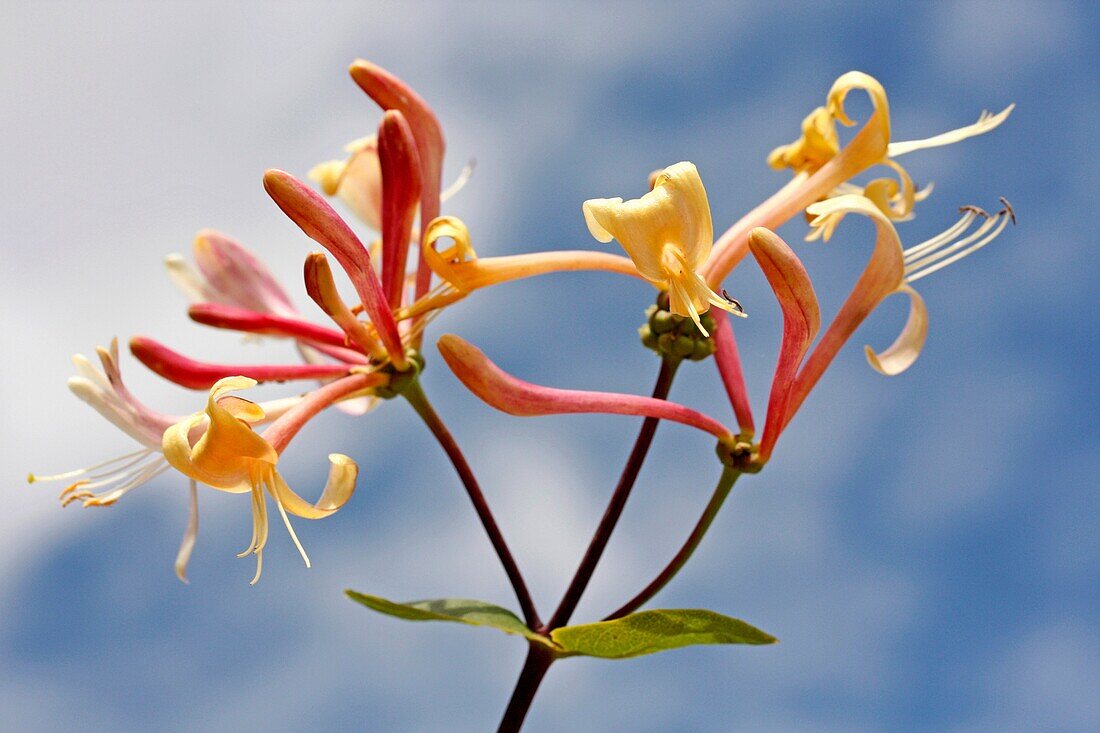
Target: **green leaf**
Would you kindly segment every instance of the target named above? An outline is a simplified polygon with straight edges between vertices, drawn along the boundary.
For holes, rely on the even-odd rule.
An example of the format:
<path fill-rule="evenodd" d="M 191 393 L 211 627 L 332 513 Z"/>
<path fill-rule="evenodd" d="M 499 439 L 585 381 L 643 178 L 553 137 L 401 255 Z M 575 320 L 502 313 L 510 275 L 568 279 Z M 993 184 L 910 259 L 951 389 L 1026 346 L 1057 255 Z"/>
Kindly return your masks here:
<path fill-rule="evenodd" d="M 551 632 L 550 637 L 567 653 L 614 659 L 633 657 L 691 645 L 712 644 L 751 644 L 758 645 L 775 643 L 777 639 L 743 621 L 703 609 L 667 609 L 643 611 L 614 620 L 559 628 Z"/>
<path fill-rule="evenodd" d="M 380 613 L 411 621 L 447 621 L 493 628 L 553 647 L 551 640 L 528 629 L 522 620 L 507 609 L 479 600 L 449 598 L 425 600 L 402 603 L 395 602 L 376 596 L 359 593 L 350 589 L 345 591 L 349 598 Z"/>

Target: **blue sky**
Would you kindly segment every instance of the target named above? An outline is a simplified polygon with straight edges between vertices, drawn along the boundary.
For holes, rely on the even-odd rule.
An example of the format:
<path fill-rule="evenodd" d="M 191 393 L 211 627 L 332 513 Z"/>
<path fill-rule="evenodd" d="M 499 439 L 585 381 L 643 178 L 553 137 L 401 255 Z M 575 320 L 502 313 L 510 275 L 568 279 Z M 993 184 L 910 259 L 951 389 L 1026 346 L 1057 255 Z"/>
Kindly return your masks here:
<path fill-rule="evenodd" d="M 140 332 L 201 357 L 289 355 L 281 343 L 252 344 L 190 324 L 159 263 L 205 226 L 225 230 L 263 255 L 303 307 L 300 262 L 313 245 L 279 214 L 259 186 L 265 167 L 301 173 L 375 127 L 379 116 L 343 71 L 353 57 L 368 57 L 406 78 L 433 104 L 448 131 L 448 177 L 476 157 L 476 176 L 446 210 L 467 220 L 480 255 L 599 246 L 587 233 L 579 207 L 585 198 L 640 195 L 648 171 L 685 159 L 698 164 L 720 229 L 786 180 L 763 163 L 772 146 L 789 141 L 839 73 L 860 68 L 885 83 L 899 140 L 934 134 L 1016 101 L 1014 116 L 992 135 L 908 159 L 910 173 L 937 188 L 900 233 L 913 244 L 953 223 L 957 205 L 1011 199 L 1021 223 L 986 250 L 920 283 L 933 320 L 926 352 L 905 375 L 888 380 L 866 368 L 859 345 L 887 345 L 904 319 L 903 304 L 890 302 L 856 334 L 785 435 L 765 473 L 742 481 L 690 567 L 656 600 L 663 607 L 707 607 L 746 619 L 781 638 L 777 647 L 686 649 L 624 663 L 569 659 L 553 669 L 531 713 L 529 730 L 868 731 L 1095 730 L 1100 727 L 1100 578 L 1097 303 L 1094 223 L 1100 15 L 1091 3 L 779 4 L 722 3 L 693 8 L 417 4 L 243 5 L 7 5 L 0 56 L 3 246 L 0 320 L 12 348 L 0 387 L 6 510 L 0 518 L 0 709 L 14 730 L 485 730 L 495 725 L 524 655 L 521 642 L 482 630 L 404 623 L 373 615 L 341 597 L 344 586 L 392 597 L 469 596 L 512 605 L 509 589 L 445 460 L 403 404 L 387 404 L 362 420 L 326 414 L 298 439 L 281 464 L 293 486 L 310 486 L 329 451 L 350 453 L 364 468 L 354 503 L 330 520 L 298 527 L 315 565 L 305 571 L 286 537 L 274 532 L 260 585 L 248 587 L 252 563 L 232 557 L 247 537 L 249 515 L 238 497 L 206 494 L 190 587 L 177 583 L 170 566 L 187 516 L 184 481 L 167 475 L 107 510 L 58 509 L 53 486 L 26 486 L 26 471 L 62 471 L 129 450 L 129 442 L 66 392 L 70 354 Z M 520 420 L 495 413 L 471 397 L 431 354 L 424 384 L 471 458 L 542 607 L 554 605 L 596 523 L 637 427 L 632 419 L 591 416 Z M 633 334 L 653 293 L 641 285 L 586 273 L 496 288 L 449 311 L 432 330 L 462 334 L 523 378 L 563 386 L 647 393 L 657 367 Z M 709 438 L 664 425 L 621 526 L 576 617 L 595 620 L 650 579 L 684 537 L 717 478 Z M 726 284 L 752 314 L 737 331 L 758 419 L 762 419 L 780 321 L 760 272 L 744 266 Z M 797 244 L 830 315 L 865 261 L 867 230 L 854 223 L 828 244 Z M 729 412 L 710 363 L 686 366 L 673 397 L 727 419 Z M 201 400 L 123 361 L 132 388 L 166 412 L 190 413 Z M 805 231 L 796 220 L 782 231 L 795 244 Z"/>

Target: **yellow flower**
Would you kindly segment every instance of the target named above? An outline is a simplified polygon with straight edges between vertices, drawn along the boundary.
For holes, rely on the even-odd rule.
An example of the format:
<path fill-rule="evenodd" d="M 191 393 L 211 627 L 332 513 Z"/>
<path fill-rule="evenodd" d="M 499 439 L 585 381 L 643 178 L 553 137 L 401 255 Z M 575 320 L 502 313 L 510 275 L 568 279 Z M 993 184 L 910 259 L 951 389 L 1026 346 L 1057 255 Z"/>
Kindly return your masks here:
<path fill-rule="evenodd" d="M 255 554 L 257 558 L 256 574 L 251 583 L 257 583 L 262 570 L 262 552 L 268 539 L 268 521 L 265 491 L 272 496 L 290 535 L 308 567 L 310 562 L 289 521 L 288 512 L 302 518 L 317 519 L 331 515 L 345 504 L 354 490 L 358 469 L 353 460 L 341 454 L 330 454 L 331 467 L 328 480 L 319 502 L 311 504 L 292 491 L 276 469 L 280 452 L 298 430 L 317 410 L 308 405 L 309 398 L 272 425 L 265 433 L 270 441 L 253 430 L 252 425 L 265 419 L 264 410 L 257 404 L 228 393 L 255 386 L 255 379 L 237 376 L 220 379 L 211 389 L 206 408 L 169 427 L 163 434 L 162 446 L 165 459 L 175 468 L 195 481 L 229 493 L 250 493 L 252 499 L 253 533 L 248 548 L 238 556 Z M 190 436 L 205 424 L 205 429 L 193 444 Z M 336 382 L 317 390 L 313 395 L 330 390 Z"/>
<path fill-rule="evenodd" d="M 344 148 L 350 155 L 344 160 L 332 160 L 318 165 L 309 171 L 308 177 L 319 184 L 326 195 L 339 197 L 355 214 L 362 221 L 375 231 L 381 231 L 382 176 L 378 152 L 377 135 L 370 135 L 351 142 Z"/>
<path fill-rule="evenodd" d="M 703 335 L 709 335 L 700 322 L 699 316 L 713 305 L 740 316 L 745 315 L 738 307 L 712 291 L 697 272 L 706 262 L 711 252 L 713 232 L 708 198 L 695 165 L 682 161 L 665 169 L 656 176 L 651 191 L 640 198 L 624 202 L 622 198 L 594 199 L 584 202 L 583 210 L 590 232 L 598 241 L 607 242 L 617 239 L 631 258 L 640 274 L 659 289 L 669 292 L 671 311 L 678 315 L 691 317 Z"/>
<path fill-rule="evenodd" d="M 911 219 L 913 205 L 932 191 L 930 186 L 921 191 L 917 191 L 908 172 L 893 159 L 911 151 L 951 144 L 989 131 L 1000 125 L 1010 114 L 1014 104 L 995 115 L 984 111 L 975 123 L 922 140 L 891 143 L 891 126 L 888 101 L 884 88 L 876 79 L 862 72 L 850 71 L 838 78 L 828 93 L 826 105 L 815 109 L 802 122 L 802 136 L 792 143 L 777 147 L 768 156 L 768 164 L 776 169 L 789 168 L 797 174 L 813 174 L 830 164 L 846 172 L 834 191 L 834 195 L 860 193 L 870 200 L 887 216 L 896 221 Z M 871 117 L 847 147 L 840 148 L 836 122 L 850 127 L 855 123 L 848 117 L 844 106 L 847 95 L 854 90 L 864 90 L 870 98 L 873 109 Z M 885 165 L 897 173 L 897 180 L 886 178 L 876 179 L 861 187 L 846 183 L 847 179 L 874 165 Z"/>

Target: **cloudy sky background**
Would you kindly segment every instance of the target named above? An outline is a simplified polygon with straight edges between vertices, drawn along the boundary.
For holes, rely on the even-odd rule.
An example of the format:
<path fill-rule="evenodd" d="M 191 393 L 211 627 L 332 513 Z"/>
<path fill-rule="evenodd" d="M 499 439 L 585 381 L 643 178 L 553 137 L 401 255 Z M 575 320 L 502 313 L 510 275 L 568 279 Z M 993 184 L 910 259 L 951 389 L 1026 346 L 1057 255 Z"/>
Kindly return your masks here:
<path fill-rule="evenodd" d="M 379 114 L 344 73 L 350 60 L 362 55 L 405 77 L 435 106 L 448 134 L 447 178 L 476 157 L 476 177 L 445 209 L 467 220 L 480 255 L 601 246 L 589 238 L 579 207 L 584 198 L 640 195 L 648 171 L 685 159 L 699 165 L 720 230 L 786 180 L 763 164 L 846 69 L 864 69 L 886 84 L 897 138 L 926 137 L 1017 101 L 1011 120 L 992 135 L 906 159 L 914 178 L 937 186 L 901 236 L 913 244 L 953 223 L 957 205 L 1012 199 L 1021 221 L 991 248 L 920 283 L 933 317 L 926 353 L 906 375 L 887 380 L 866 367 L 859 344 L 887 345 L 904 319 L 904 304 L 890 302 L 855 336 L 784 436 L 769 470 L 740 484 L 690 567 L 657 599 L 661 607 L 706 607 L 750 620 L 783 640 L 771 648 L 691 648 L 624 663 L 569 659 L 552 670 L 530 715 L 530 730 L 875 731 L 1096 730 L 1100 725 L 1100 517 L 1095 227 L 1100 14 L 1091 3 L 934 3 L 912 11 L 877 3 L 779 6 L 727 2 L 676 9 L 495 4 L 7 4 L 0 33 L 0 212 L 3 216 L 0 318 L 10 351 L 0 382 L 4 514 L 0 514 L 0 703 L 5 727 L 22 730 L 113 729 L 480 731 L 495 726 L 525 653 L 517 639 L 450 625 L 409 624 L 374 615 L 342 598 L 346 586 L 398 599 L 462 595 L 514 606 L 508 586 L 445 459 L 405 404 L 387 404 L 363 420 L 326 414 L 295 442 L 280 468 L 304 494 L 319 480 L 327 451 L 348 452 L 364 469 L 355 501 L 331 520 L 297 525 L 315 565 L 307 572 L 280 527 L 274 527 L 261 584 L 248 587 L 253 563 L 232 557 L 246 541 L 250 516 L 240 497 L 205 492 L 191 586 L 180 585 L 170 568 L 186 519 L 185 481 L 167 474 L 109 510 L 58 509 L 53 485 L 26 486 L 26 471 L 59 472 L 131 450 L 130 442 L 67 393 L 68 355 L 141 332 L 209 360 L 288 358 L 285 343 L 252 344 L 190 324 L 159 263 L 166 252 L 187 250 L 195 230 L 211 226 L 235 236 L 265 257 L 306 312 L 314 312 L 300 286 L 301 258 L 315 246 L 279 213 L 259 185 L 263 169 L 276 166 L 300 174 L 376 126 Z M 638 421 L 592 416 L 518 421 L 474 401 L 430 352 L 425 385 L 469 456 L 544 610 L 557 602 L 625 460 Z M 565 386 L 647 393 L 657 367 L 633 334 L 653 293 L 641 284 L 588 273 L 494 288 L 454 308 L 431 331 L 460 333 L 525 379 Z M 676 550 L 718 477 L 709 438 L 663 425 L 630 506 L 576 618 L 594 621 L 643 585 Z M 726 284 L 752 314 L 736 327 L 760 422 L 781 322 L 763 277 L 747 263 Z M 799 245 L 827 312 L 833 313 L 866 260 L 869 227 L 852 222 L 829 245 Z M 193 412 L 203 397 L 168 385 L 124 356 L 123 370 L 134 391 L 165 412 Z M 725 419 L 731 417 L 710 363 L 685 366 L 673 396 Z M 796 220 L 782 232 L 796 243 L 806 228 Z"/>

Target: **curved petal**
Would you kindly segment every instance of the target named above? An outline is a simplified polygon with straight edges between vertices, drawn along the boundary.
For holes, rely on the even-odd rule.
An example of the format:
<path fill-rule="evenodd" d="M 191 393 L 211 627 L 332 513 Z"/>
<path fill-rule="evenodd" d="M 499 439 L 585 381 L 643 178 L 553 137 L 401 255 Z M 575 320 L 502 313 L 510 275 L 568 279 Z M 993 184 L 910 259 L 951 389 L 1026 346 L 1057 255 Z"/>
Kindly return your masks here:
<path fill-rule="evenodd" d="M 218 489 L 238 491 L 251 486 L 251 478 L 257 462 L 275 465 L 279 456 L 272 447 L 245 422 L 235 415 L 241 414 L 251 418 L 263 419 L 262 410 L 244 400 L 228 398 L 228 392 L 255 386 L 255 380 L 243 377 L 228 377 L 218 381 L 210 391 L 205 412 L 196 413 L 168 428 L 163 436 L 162 447 L 165 457 L 172 466 L 191 478 Z M 207 421 L 206 429 L 192 448 L 189 435 L 203 420 Z"/>
<path fill-rule="evenodd" d="M 909 296 L 910 304 L 909 314 L 904 328 L 891 346 L 877 354 L 868 346 L 864 347 L 868 363 L 879 373 L 889 376 L 894 376 L 904 371 L 915 362 L 923 347 L 927 335 L 928 323 L 927 309 L 922 297 L 908 285 L 902 285 L 896 292 L 903 293 Z"/>
<path fill-rule="evenodd" d="M 810 225 L 818 225 L 822 218 L 858 213 L 871 219 L 876 229 L 876 239 L 873 251 L 867 265 L 824 335 L 812 351 L 795 380 L 784 424 L 788 423 L 836 355 L 855 330 L 885 297 L 901 287 L 904 279 L 904 256 L 900 240 L 892 223 L 874 204 L 864 197 L 856 195 L 844 195 L 812 205 L 806 210 L 817 218 Z"/>
<path fill-rule="evenodd" d="M 326 484 L 319 499 L 314 503 L 310 503 L 292 490 L 279 474 L 275 474 L 275 479 L 272 487 L 278 500 L 286 511 L 296 516 L 308 519 L 321 519 L 332 515 L 346 504 L 355 491 L 358 473 L 358 465 L 346 455 L 334 453 L 329 455 L 330 469 Z"/>
<path fill-rule="evenodd" d="M 537 385 L 520 380 L 506 373 L 486 357 L 484 353 L 458 336 L 447 334 L 440 338 L 437 345 L 445 361 L 454 373 L 473 394 L 492 407 L 512 415 L 521 416 L 533 416 L 557 414 L 600 413 L 654 417 L 681 423 L 710 433 L 721 439 L 732 437 L 731 431 L 716 420 L 689 408 L 664 400 L 624 394 L 559 389 Z"/>
<path fill-rule="evenodd" d="M 591 233 L 599 241 L 609 241 L 608 235 L 619 241 L 644 277 L 659 284 L 668 279 L 665 248 L 671 246 L 680 252 L 687 267 L 693 271 L 701 266 L 709 256 L 713 238 L 709 201 L 695 165 L 689 162 L 681 162 L 666 168 L 657 177 L 651 190 L 640 198 L 624 202 L 621 198 L 588 200 L 582 207 Z"/>
<path fill-rule="evenodd" d="M 997 114 L 992 114 L 987 111 L 983 111 L 975 123 L 924 139 L 911 141 L 902 141 L 891 143 L 888 148 L 888 156 L 895 157 L 918 150 L 947 145 L 972 137 L 981 135 L 994 129 L 1004 122 L 1015 108 L 1014 102 Z"/>
<path fill-rule="evenodd" d="M 203 230 L 198 233 L 193 245 L 194 259 L 210 286 L 220 295 L 219 302 L 258 311 L 290 316 L 296 312 L 289 298 L 267 266 L 246 248 L 231 238 L 214 230 Z"/>

